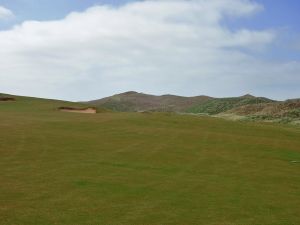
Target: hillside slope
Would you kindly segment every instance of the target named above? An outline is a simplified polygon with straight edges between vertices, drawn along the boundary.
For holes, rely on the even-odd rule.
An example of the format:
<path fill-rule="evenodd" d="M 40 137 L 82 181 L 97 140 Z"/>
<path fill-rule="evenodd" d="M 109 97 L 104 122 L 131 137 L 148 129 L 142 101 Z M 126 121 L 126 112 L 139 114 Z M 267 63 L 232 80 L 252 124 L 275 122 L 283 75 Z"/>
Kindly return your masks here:
<path fill-rule="evenodd" d="M 109 97 L 101 99 L 88 102 L 88 103 L 96 106 L 100 106 L 106 108 L 116 111 L 127 112 L 150 111 L 155 111 L 162 112 L 166 111 L 171 112 L 198 113 L 203 113 L 212 115 L 227 111 L 233 108 L 238 107 L 243 105 L 263 103 L 271 103 L 276 101 L 261 97 L 256 97 L 249 95 L 239 97 L 231 98 L 215 98 L 207 96 L 184 97 L 180 96 L 170 95 L 155 96 L 131 91 L 119 94 Z"/>
<path fill-rule="evenodd" d="M 43 113 L 41 112 L 47 113 L 55 111 L 58 111 L 59 106 L 60 107 L 73 107 L 86 108 L 87 104 L 80 103 L 60 100 L 48 99 L 38 98 L 34 97 L 18 96 L 1 93 L 0 94 L 0 110 L 3 112 L 24 113 L 28 112 L 33 113 Z M 100 107 L 97 107 L 97 111 L 100 112 L 105 112 L 109 110 L 105 109 L 104 109 Z M 13 100 L 11 101 L 1 101 L 1 98 L 10 98 Z"/>
<path fill-rule="evenodd" d="M 289 100 L 282 102 L 264 103 L 248 105 L 245 105 L 238 107 L 232 109 L 220 114 L 220 116 L 232 115 L 236 115 L 248 120 L 258 120 L 273 121 L 289 123 L 290 122 L 296 123 L 300 123 L 300 102 L 299 98 L 294 100 Z"/>
<path fill-rule="evenodd" d="M 283 122 L 288 123 L 292 122 L 296 124 L 300 123 L 300 100 L 298 99 L 283 101 L 277 101 L 263 97 L 256 97 L 248 94 L 240 97 L 222 98 L 215 98 L 207 96 L 186 97 L 170 95 L 155 96 L 131 91 L 105 98 L 88 102 L 88 104 L 120 112 L 142 112 L 146 111 L 161 112 L 175 112 L 182 113 L 203 114 L 221 117 L 229 119 L 240 120 L 266 121 Z"/>
<path fill-rule="evenodd" d="M 227 98 L 219 98 L 211 99 L 205 102 L 199 104 L 188 109 L 187 108 L 187 112 L 194 113 L 204 113 L 212 115 L 227 111 L 232 109 L 238 107 L 246 105 L 254 105 L 264 103 L 272 103 L 276 101 L 267 98 L 261 97 L 257 97 L 249 95 L 244 95 L 246 96 Z"/>
<path fill-rule="evenodd" d="M 171 95 L 166 95 L 158 96 L 141 93 L 130 91 L 105 98 L 88 102 L 88 103 L 96 106 L 100 106 L 106 108 L 116 111 L 130 112 L 147 111 L 151 111 L 166 112 L 164 111 L 180 112 L 184 111 L 188 108 L 196 104 L 199 104 L 213 98 L 206 96 L 186 97 Z"/>

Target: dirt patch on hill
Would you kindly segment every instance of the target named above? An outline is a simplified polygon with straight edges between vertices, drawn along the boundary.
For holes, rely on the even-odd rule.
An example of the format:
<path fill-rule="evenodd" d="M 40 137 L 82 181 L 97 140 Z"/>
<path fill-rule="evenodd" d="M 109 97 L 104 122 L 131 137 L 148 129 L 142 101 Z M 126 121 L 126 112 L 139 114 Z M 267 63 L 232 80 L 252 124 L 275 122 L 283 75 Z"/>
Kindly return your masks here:
<path fill-rule="evenodd" d="M 60 111 L 67 112 L 78 113 L 91 114 L 95 114 L 97 113 L 97 109 L 92 107 L 85 108 L 69 107 L 59 107 L 58 110 Z"/>
<path fill-rule="evenodd" d="M 12 101 L 16 101 L 16 99 L 11 97 L 0 97 L 0 102 L 5 102 Z"/>

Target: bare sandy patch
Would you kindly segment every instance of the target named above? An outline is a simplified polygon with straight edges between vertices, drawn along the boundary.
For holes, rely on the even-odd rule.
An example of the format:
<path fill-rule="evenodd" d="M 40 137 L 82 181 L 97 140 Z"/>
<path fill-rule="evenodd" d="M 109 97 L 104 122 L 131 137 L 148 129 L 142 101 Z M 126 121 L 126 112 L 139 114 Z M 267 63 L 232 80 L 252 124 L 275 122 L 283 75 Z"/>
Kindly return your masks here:
<path fill-rule="evenodd" d="M 58 110 L 64 112 L 78 113 L 89 114 L 96 114 L 97 112 L 96 108 L 90 107 L 86 108 L 82 108 L 68 107 L 59 107 Z"/>

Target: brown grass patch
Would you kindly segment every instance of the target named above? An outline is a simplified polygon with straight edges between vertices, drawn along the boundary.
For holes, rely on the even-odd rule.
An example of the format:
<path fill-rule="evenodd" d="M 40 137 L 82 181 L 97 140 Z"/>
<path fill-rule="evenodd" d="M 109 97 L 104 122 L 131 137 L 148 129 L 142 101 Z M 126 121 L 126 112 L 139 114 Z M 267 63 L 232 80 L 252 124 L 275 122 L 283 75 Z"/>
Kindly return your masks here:
<path fill-rule="evenodd" d="M 11 101 L 16 101 L 16 99 L 11 97 L 0 97 L 0 101 L 4 102 Z"/>

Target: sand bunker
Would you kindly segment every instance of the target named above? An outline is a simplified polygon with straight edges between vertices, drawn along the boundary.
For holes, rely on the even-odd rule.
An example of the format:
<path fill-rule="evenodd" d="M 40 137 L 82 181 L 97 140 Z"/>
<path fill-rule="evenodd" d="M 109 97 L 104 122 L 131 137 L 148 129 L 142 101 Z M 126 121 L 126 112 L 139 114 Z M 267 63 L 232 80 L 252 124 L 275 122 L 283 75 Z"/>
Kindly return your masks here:
<path fill-rule="evenodd" d="M 15 101 L 15 98 L 9 97 L 0 97 L 0 102 L 13 101 Z"/>
<path fill-rule="evenodd" d="M 90 107 L 86 108 L 82 108 L 68 107 L 59 107 L 58 109 L 61 111 L 66 112 L 79 113 L 92 114 L 96 114 L 97 112 L 96 108 Z"/>

